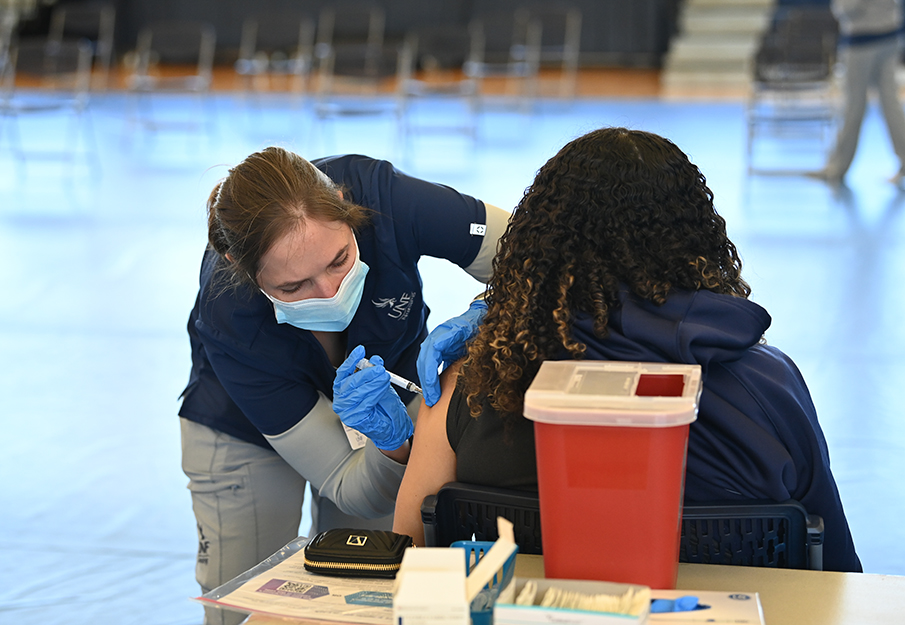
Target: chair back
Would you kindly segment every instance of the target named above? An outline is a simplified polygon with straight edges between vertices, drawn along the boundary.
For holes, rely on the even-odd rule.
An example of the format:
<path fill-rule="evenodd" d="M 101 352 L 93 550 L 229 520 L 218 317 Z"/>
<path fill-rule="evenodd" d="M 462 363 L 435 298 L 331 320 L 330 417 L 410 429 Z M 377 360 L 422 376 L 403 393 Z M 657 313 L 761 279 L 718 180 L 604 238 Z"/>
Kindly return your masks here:
<path fill-rule="evenodd" d="M 411 80 L 418 76 L 418 81 L 426 85 L 443 83 L 447 84 L 458 83 L 471 80 L 461 71 L 471 55 L 473 34 L 467 27 L 452 25 L 440 25 L 414 29 L 407 34 L 401 50 L 399 68 L 400 87 L 404 89 L 406 80 Z"/>
<path fill-rule="evenodd" d="M 499 66 L 510 72 L 527 73 L 536 72 L 539 61 L 543 26 L 527 9 L 519 9 L 513 12 L 505 11 L 491 11 L 477 14 L 469 23 L 474 35 L 473 63 Z"/>
<path fill-rule="evenodd" d="M 399 55 L 397 78 L 397 93 L 399 105 L 398 126 L 400 142 L 406 150 L 409 146 L 408 139 L 423 133 L 464 134 L 473 140 L 477 139 L 477 103 L 478 87 L 477 80 L 465 73 L 464 68 L 471 54 L 473 33 L 466 26 L 438 25 L 414 29 L 407 34 Z M 454 107 L 440 105 L 439 98 Z"/>
<path fill-rule="evenodd" d="M 315 24 L 310 17 L 300 11 L 284 11 L 253 16 L 244 20 L 240 42 L 239 59 L 236 64 L 237 71 L 241 74 L 259 74 L 267 72 L 288 73 L 301 73 L 309 68 L 314 44 Z"/>
<path fill-rule="evenodd" d="M 51 42 L 42 37 L 20 40 L 12 45 L 5 60 L 0 56 L 0 121 L 10 120 L 9 144 L 19 163 L 23 165 L 31 158 L 58 159 L 75 164 L 80 157 L 87 157 L 90 165 L 100 168 L 88 112 L 89 94 L 91 78 L 92 48 L 87 40 L 67 40 L 60 42 Z M 29 116 L 35 116 L 36 124 L 27 135 L 32 146 L 24 146 L 17 125 Z M 69 128 L 66 132 L 59 132 L 62 122 Z M 43 144 L 48 137 L 50 148 Z"/>
<path fill-rule="evenodd" d="M 0 11 L 0 85 L 3 85 L 8 80 L 8 76 L 13 75 L 13 61 L 11 53 L 13 36 L 15 31 L 15 23 L 12 19 L 7 19 L 7 12 Z"/>
<path fill-rule="evenodd" d="M 540 59 L 542 63 L 550 63 L 577 64 L 580 47 L 582 16 L 582 10 L 574 5 L 566 3 L 541 3 L 528 6 L 528 14 L 542 25 L 540 44 Z"/>
<path fill-rule="evenodd" d="M 798 501 L 789 500 L 784 502 L 715 502 L 707 504 L 686 505 L 683 509 L 682 531 L 680 547 L 680 561 L 684 562 L 781 568 L 822 570 L 823 520 L 818 516 L 809 514 Z"/>
<path fill-rule="evenodd" d="M 836 48 L 838 37 L 838 22 L 828 6 L 780 6 L 775 9 L 769 26 L 761 37 L 753 59 L 751 84 L 746 109 L 747 134 L 746 147 L 747 173 L 752 174 L 809 174 L 822 166 L 841 117 L 842 102 L 836 80 Z M 766 166 L 764 158 L 755 158 L 757 154 L 769 156 L 774 165 Z M 762 138 L 772 140 L 764 149 L 757 150 Z M 786 142 L 789 149 L 778 149 L 777 139 Z M 810 164 L 806 148 L 810 148 Z"/>
<path fill-rule="evenodd" d="M 540 57 L 540 44 L 542 36 L 542 24 L 526 9 L 520 8 L 514 11 L 492 11 L 477 14 L 468 24 L 472 32 L 472 52 L 464 68 L 465 74 L 477 81 L 479 94 L 479 108 L 483 108 L 489 101 L 485 96 L 502 93 L 507 106 L 514 106 L 526 113 L 531 110 L 537 92 Z"/>
<path fill-rule="evenodd" d="M 497 517 L 502 516 L 513 523 L 516 541 L 522 554 L 542 554 L 542 548 L 539 501 L 537 493 L 496 488 L 453 482 L 443 486 L 437 494 L 426 497 L 421 508 L 422 519 L 425 531 L 425 546 L 446 546 L 458 540 L 494 541 L 498 538 Z"/>
<path fill-rule="evenodd" d="M 679 562 L 753 566 L 775 568 L 822 569 L 823 522 L 820 517 L 808 514 L 798 501 L 791 500 L 786 502 L 721 502 L 687 505 L 683 509 Z M 435 495 L 426 497 L 421 509 L 427 546 L 447 546 L 456 540 L 497 540 L 496 518 L 502 516 L 513 522 L 520 553 L 542 554 L 540 505 L 537 493 L 478 486 L 455 482 L 446 485 Z M 593 519 L 584 519 L 585 523 L 593 525 Z"/>
<path fill-rule="evenodd" d="M 318 22 L 317 43 L 338 46 L 350 44 L 358 45 L 363 44 L 373 47 L 382 45 L 384 41 L 385 27 L 385 11 L 379 5 L 368 2 L 338 2 L 327 4 L 321 9 Z"/>
<path fill-rule="evenodd" d="M 0 9 L 0 50 L 8 47 L 16 30 L 18 23 L 18 16 L 15 10 L 4 7 Z"/>
<path fill-rule="evenodd" d="M 756 83 L 777 87 L 784 86 L 794 88 L 798 86 L 830 81 L 833 74 L 839 30 L 838 23 L 829 7 L 778 7 L 774 13 L 770 28 L 762 36 L 754 60 L 754 78 Z"/>
<path fill-rule="evenodd" d="M 360 102 L 349 105 L 338 101 L 346 96 L 369 97 L 379 94 L 381 80 L 397 71 L 397 51 L 393 50 L 391 59 L 384 47 L 385 10 L 378 5 L 370 2 L 341 2 L 324 5 L 319 14 L 314 54 L 318 68 L 316 88 L 317 98 L 316 112 L 320 116 L 327 115 L 369 114 L 373 106 Z M 387 111 L 385 106 L 376 106 L 377 110 L 382 114 Z"/>
<path fill-rule="evenodd" d="M 472 34 L 466 27 L 453 25 L 441 25 L 419 28 L 409 33 L 406 38 L 406 44 L 411 47 L 416 62 L 415 66 L 417 70 L 424 72 L 439 70 L 461 69 L 468 58 L 472 48 Z"/>
<path fill-rule="evenodd" d="M 214 26 L 207 22 L 186 20 L 157 21 L 146 26 L 139 32 L 136 52 L 138 60 L 135 73 L 130 80 L 131 89 L 142 92 L 164 91 L 205 92 L 210 88 L 216 40 L 216 32 Z M 167 66 L 166 76 L 160 72 L 161 66 Z"/>
<path fill-rule="evenodd" d="M 196 74 L 210 76 L 215 48 L 216 38 L 215 29 L 210 23 L 198 21 L 159 21 L 146 26 L 139 32 L 137 49 L 140 73 L 148 73 L 152 64 L 157 63 L 180 65 L 192 65 L 196 67 Z"/>
<path fill-rule="evenodd" d="M 386 73 L 384 66 L 383 49 L 385 29 L 385 12 L 379 5 L 368 3 L 340 3 L 325 5 L 319 14 L 315 54 L 318 59 L 321 75 L 325 77 L 347 77 L 365 80 L 376 80 Z"/>
<path fill-rule="evenodd" d="M 101 71 L 108 72 L 114 48 L 115 6 L 108 2 L 86 2 L 56 5 L 52 10 L 48 34 L 48 40 L 59 43 L 65 39 L 87 39 L 92 42 L 94 56 Z"/>
<path fill-rule="evenodd" d="M 53 96 L 75 101 L 81 105 L 86 104 L 89 91 L 92 53 L 90 44 L 84 40 L 51 43 L 43 39 L 21 40 L 10 47 L 0 83 L 4 94 L 4 99 L 9 100 L 17 86 L 40 89 L 45 99 Z"/>

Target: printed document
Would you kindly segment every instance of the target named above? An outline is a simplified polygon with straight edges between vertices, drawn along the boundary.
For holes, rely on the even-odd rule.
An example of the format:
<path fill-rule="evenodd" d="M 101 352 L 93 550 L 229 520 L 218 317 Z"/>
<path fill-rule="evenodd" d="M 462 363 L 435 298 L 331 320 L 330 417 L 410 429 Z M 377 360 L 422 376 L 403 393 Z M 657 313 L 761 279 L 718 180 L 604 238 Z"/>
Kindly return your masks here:
<path fill-rule="evenodd" d="M 335 577 L 318 575 L 308 572 L 304 567 L 304 552 L 302 546 L 308 539 L 300 539 L 242 576 L 219 588 L 195 599 L 203 603 L 248 612 L 283 617 L 371 625 L 390 625 L 392 621 L 392 603 L 393 579 Z"/>

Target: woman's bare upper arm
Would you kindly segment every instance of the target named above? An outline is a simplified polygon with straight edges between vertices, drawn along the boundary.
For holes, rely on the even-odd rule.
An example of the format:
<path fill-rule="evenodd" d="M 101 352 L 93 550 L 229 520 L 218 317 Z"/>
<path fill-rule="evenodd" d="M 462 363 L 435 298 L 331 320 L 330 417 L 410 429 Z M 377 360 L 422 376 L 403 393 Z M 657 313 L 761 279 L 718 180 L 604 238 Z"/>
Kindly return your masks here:
<path fill-rule="evenodd" d="M 394 523 L 394 531 L 412 536 L 418 546 L 424 546 L 423 526 L 421 522 L 420 506 L 426 496 L 438 492 L 443 485 L 456 479 L 456 457 L 449 444 L 446 431 L 446 421 L 450 398 L 454 390 L 459 367 L 457 362 L 441 374 L 441 399 L 431 408 L 422 402 L 417 419 L 410 458 L 397 496 Z"/>

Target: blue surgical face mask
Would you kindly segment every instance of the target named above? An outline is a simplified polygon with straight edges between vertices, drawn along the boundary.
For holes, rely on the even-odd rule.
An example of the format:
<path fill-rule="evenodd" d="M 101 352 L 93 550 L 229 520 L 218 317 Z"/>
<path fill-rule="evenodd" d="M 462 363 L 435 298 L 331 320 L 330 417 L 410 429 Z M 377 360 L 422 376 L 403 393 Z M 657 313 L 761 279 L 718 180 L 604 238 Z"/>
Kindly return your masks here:
<path fill-rule="evenodd" d="M 351 268 L 341 283 L 335 295 L 330 298 L 312 298 L 291 302 L 285 302 L 277 299 L 266 293 L 263 294 L 273 303 L 277 323 L 287 323 L 304 330 L 330 332 L 340 332 L 347 328 L 356 312 L 362 297 L 366 276 L 369 270 L 368 266 L 361 260 L 356 241 L 356 257 Z"/>

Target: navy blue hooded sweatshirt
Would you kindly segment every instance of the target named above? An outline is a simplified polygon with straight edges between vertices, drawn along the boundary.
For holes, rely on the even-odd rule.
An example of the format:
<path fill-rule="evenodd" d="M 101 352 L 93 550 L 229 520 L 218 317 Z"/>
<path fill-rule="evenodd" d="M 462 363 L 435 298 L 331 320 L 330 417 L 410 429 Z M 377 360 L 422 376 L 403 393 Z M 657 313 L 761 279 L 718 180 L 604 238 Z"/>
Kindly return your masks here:
<path fill-rule="evenodd" d="M 831 470 L 827 446 L 807 386 L 793 361 L 777 349 L 759 342 L 772 321 L 766 310 L 746 299 L 704 291 L 673 291 L 662 307 L 622 291 L 620 308 L 609 317 L 608 336 L 602 340 L 594 335 L 590 316 L 577 313 L 573 325 L 573 336 L 587 346 L 586 359 L 697 364 L 702 366 L 703 386 L 698 417 L 690 426 L 685 489 L 685 502 L 765 500 L 783 501 L 791 498 L 800 501 L 809 513 L 820 515 L 825 522 L 824 570 L 858 572 L 862 571 Z M 457 480 L 468 483 L 537 491 L 533 422 L 523 418 L 514 421 L 505 435 L 503 422 L 488 406 L 477 419 L 471 418 L 463 396 L 458 390 L 452 395 L 447 422 L 447 436 L 457 458 Z"/>
<path fill-rule="evenodd" d="M 574 337 L 588 345 L 587 359 L 682 363 L 701 365 L 703 387 L 698 418 L 690 427 L 685 492 L 686 503 L 711 500 L 796 499 L 812 514 L 819 514 L 825 522 L 824 570 L 861 572 L 861 567 L 830 466 L 828 450 L 813 403 L 803 377 L 790 358 L 777 349 L 759 342 L 772 320 L 762 307 L 746 299 L 704 291 L 673 291 L 662 307 L 624 292 L 622 306 L 610 316 L 608 337 L 602 341 L 593 335 L 590 317 L 579 315 L 574 325 Z"/>

